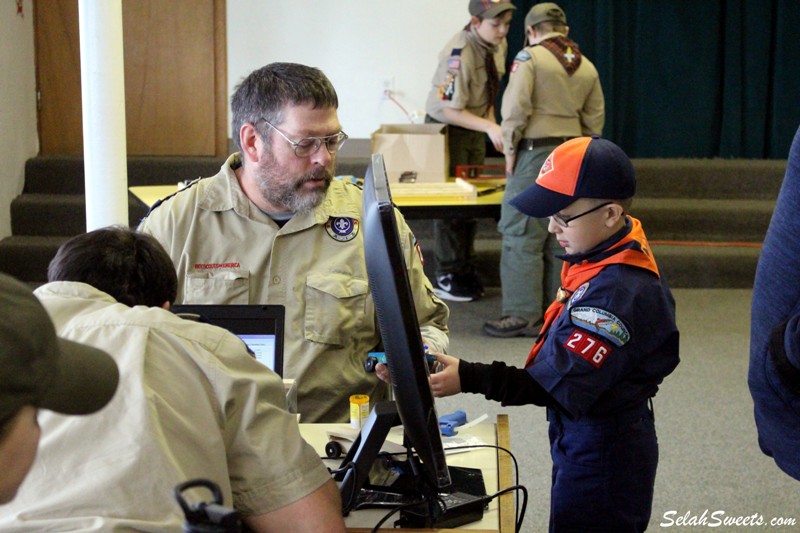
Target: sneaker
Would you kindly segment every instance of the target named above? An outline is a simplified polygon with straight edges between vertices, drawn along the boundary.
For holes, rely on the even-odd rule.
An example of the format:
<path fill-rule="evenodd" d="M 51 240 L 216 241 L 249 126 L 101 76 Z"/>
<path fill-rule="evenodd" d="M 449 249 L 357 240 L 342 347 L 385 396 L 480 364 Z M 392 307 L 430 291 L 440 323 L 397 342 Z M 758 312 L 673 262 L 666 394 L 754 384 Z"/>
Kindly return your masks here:
<path fill-rule="evenodd" d="M 489 336 L 505 338 L 516 337 L 536 337 L 538 333 L 537 325 L 532 325 L 526 318 L 515 316 L 504 316 L 499 319 L 486 322 L 483 326 L 483 331 Z"/>
<path fill-rule="evenodd" d="M 480 292 L 470 283 L 458 274 L 449 273 L 442 275 L 438 275 L 436 279 L 436 286 L 433 291 L 439 298 L 458 302 L 467 302 L 472 301 L 480 297 Z"/>

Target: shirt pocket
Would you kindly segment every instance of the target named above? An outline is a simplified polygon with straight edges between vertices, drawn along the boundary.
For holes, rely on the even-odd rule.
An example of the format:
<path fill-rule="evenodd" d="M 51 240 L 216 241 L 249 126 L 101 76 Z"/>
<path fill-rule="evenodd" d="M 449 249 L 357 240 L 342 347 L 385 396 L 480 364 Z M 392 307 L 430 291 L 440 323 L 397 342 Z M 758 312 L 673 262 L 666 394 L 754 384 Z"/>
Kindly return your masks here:
<path fill-rule="evenodd" d="M 354 333 L 364 321 L 366 301 L 369 290 L 367 280 L 356 278 L 345 274 L 327 273 L 325 274 L 310 274 L 306 280 L 305 298 L 306 302 L 304 325 L 305 338 L 310 341 L 341 346 L 346 338 Z"/>
<path fill-rule="evenodd" d="M 229 269 L 231 270 L 203 271 L 196 271 L 187 273 L 185 283 L 184 299 L 183 303 L 202 304 L 249 304 L 249 271 L 240 269 Z"/>

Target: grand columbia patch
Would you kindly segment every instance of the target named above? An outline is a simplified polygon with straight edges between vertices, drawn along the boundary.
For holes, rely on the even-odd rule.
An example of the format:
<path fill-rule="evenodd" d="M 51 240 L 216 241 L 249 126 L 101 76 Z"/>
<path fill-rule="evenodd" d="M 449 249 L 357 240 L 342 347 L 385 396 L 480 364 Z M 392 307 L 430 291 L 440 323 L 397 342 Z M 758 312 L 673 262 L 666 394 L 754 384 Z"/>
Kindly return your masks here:
<path fill-rule="evenodd" d="M 345 242 L 353 240 L 357 236 L 359 229 L 359 222 L 357 219 L 346 217 L 332 217 L 325 223 L 326 230 L 330 237 L 339 242 Z"/>
<path fill-rule="evenodd" d="M 605 310 L 593 307 L 582 306 L 572 308 L 569 310 L 571 322 L 575 325 L 594 332 L 610 341 L 617 346 L 624 346 L 630 339 L 630 333 L 625 325 L 619 318 Z"/>

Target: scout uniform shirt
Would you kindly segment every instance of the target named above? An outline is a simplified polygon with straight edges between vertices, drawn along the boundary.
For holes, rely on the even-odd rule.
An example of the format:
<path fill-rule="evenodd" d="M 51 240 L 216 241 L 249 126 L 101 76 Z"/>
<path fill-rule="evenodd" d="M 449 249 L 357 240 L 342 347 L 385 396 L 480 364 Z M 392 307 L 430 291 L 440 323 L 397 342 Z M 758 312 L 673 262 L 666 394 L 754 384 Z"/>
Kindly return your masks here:
<path fill-rule="evenodd" d="M 288 413 L 280 377 L 250 357 L 242 340 L 222 328 L 186 320 L 158 307 L 124 305 L 89 284 L 77 282 L 52 282 L 38 288 L 35 293 L 52 319 L 59 336 L 100 348 L 112 354 L 120 370 L 120 384 L 112 401 L 100 412 L 91 416 L 66 416 L 43 410 L 38 417 L 43 430 L 40 450 L 33 468 L 14 501 L 4 506 L 0 518 L 1 531 L 180 531 L 185 518 L 171 493 L 177 484 L 199 477 L 217 482 L 225 505 L 233 506 L 244 514 L 262 514 L 274 511 L 314 492 L 331 478 L 315 450 L 301 438 L 295 415 Z"/>
<path fill-rule="evenodd" d="M 296 379 L 298 407 L 303 422 L 341 422 L 349 420 L 349 395 L 368 394 L 373 402 L 387 397 L 387 385 L 363 369 L 364 360 L 381 342 L 369 287 L 360 228 L 362 193 L 357 186 L 334 178 L 323 202 L 312 211 L 296 214 L 281 228 L 250 201 L 242 191 L 234 171 L 241 163 L 238 152 L 230 157 L 216 176 L 199 180 L 156 205 L 140 225 L 140 229 L 161 241 L 177 268 L 179 288 L 176 304 L 280 304 L 286 308 L 284 377 Z M 434 295 L 432 287 L 424 272 L 417 242 L 401 215 L 396 211 L 400 236 L 422 333 L 431 351 L 444 352 L 448 345 L 447 332 L 448 308 Z"/>
<path fill-rule="evenodd" d="M 604 122 L 604 98 L 597 71 L 594 65 L 578 51 L 577 45 L 564 51 L 561 57 L 566 61 L 579 57 L 581 62 L 571 75 L 569 67 L 565 67 L 556 55 L 545 46 L 539 44 L 525 48 L 517 54 L 511 67 L 508 84 L 503 95 L 501 107 L 503 141 L 506 154 L 513 154 L 521 138 L 574 137 L 601 133 Z M 545 40 L 555 40 L 562 39 L 571 43 L 561 34 L 556 32 L 546 35 Z"/>
<path fill-rule="evenodd" d="M 488 91 L 488 76 L 485 66 L 485 49 L 480 46 L 469 37 L 469 30 L 461 30 L 445 46 L 439 54 L 439 63 L 432 81 L 433 86 L 426 101 L 426 113 L 439 122 L 448 123 L 443 114 L 443 108 L 463 109 L 479 117 L 486 118 L 493 102 L 489 102 Z M 499 78 L 505 73 L 505 61 L 507 50 L 507 44 L 504 39 L 493 54 Z"/>

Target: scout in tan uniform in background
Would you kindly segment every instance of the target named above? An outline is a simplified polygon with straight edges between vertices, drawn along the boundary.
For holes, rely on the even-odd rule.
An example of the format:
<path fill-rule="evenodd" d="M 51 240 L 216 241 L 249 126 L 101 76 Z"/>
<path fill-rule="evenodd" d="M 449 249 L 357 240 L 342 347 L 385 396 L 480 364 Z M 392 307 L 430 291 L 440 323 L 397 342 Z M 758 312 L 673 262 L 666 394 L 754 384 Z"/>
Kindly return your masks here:
<path fill-rule="evenodd" d="M 230 156 L 216 176 L 199 180 L 156 205 L 140 225 L 140 230 L 154 235 L 167 250 L 177 268 L 179 288 L 176 302 L 200 304 L 283 304 L 286 308 L 284 377 L 296 379 L 299 412 L 304 422 L 341 422 L 349 420 L 349 395 L 368 394 L 372 402 L 387 398 L 387 385 L 363 369 L 364 359 L 381 344 L 364 261 L 363 238 L 360 229 L 362 191 L 354 184 L 333 178 L 337 152 L 346 138 L 337 117 L 338 97 L 328 78 L 315 68 L 289 63 L 274 63 L 250 73 L 237 88 L 232 98 L 232 130 L 241 151 Z M 449 309 L 435 295 L 423 269 L 415 238 L 400 213 L 395 211 L 423 338 L 432 351 L 447 351 Z"/>
<path fill-rule="evenodd" d="M 503 149 L 500 126 L 495 121 L 494 105 L 499 93 L 500 79 L 504 73 L 507 50 L 506 37 L 513 12 L 516 8 L 510 2 L 494 0 L 470 0 L 469 5 L 470 23 L 450 39 L 439 54 L 439 61 L 426 104 L 426 122 L 448 123 L 449 173 L 454 176 L 457 165 L 483 165 L 485 157 L 485 134 L 499 152 Z M 476 221 L 472 219 L 435 219 L 434 226 L 436 269 L 436 293 L 442 298 L 457 301 L 471 301 L 483 295 L 483 287 L 473 262 Z"/>
<path fill-rule="evenodd" d="M 500 271 L 502 288 L 502 310 L 500 319 L 486 322 L 483 327 L 485 333 L 494 337 L 536 336 L 542 323 L 544 312 L 559 288 L 562 261 L 555 256 L 562 252 L 556 237 L 547 231 L 548 220 L 528 217 L 509 204 L 514 197 L 533 184 L 545 159 L 556 146 L 573 137 L 600 134 L 604 123 L 604 98 L 596 68 L 580 51 L 577 44 L 567 37 L 569 30 L 563 10 L 553 2 L 534 5 L 526 16 L 525 25 L 529 45 L 517 54 L 511 67 L 509 79 L 501 104 L 503 142 L 505 149 L 507 182 L 498 229 L 503 236 Z"/>

